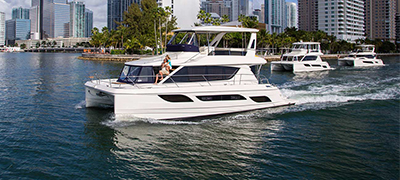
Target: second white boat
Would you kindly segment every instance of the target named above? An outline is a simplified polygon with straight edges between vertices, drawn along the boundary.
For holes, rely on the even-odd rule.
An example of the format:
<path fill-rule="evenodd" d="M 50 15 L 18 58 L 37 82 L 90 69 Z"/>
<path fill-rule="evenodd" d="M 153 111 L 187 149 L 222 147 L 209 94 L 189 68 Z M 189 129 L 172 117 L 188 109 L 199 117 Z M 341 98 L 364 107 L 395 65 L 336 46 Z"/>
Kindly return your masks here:
<path fill-rule="evenodd" d="M 271 62 L 271 71 L 291 71 L 295 73 L 298 72 L 304 72 L 319 71 L 330 70 L 332 69 L 329 64 L 321 59 L 321 55 L 323 55 L 320 48 L 320 43 L 314 42 L 300 42 L 296 43 L 293 43 L 293 47 L 290 53 L 282 54 L 280 61 Z"/>

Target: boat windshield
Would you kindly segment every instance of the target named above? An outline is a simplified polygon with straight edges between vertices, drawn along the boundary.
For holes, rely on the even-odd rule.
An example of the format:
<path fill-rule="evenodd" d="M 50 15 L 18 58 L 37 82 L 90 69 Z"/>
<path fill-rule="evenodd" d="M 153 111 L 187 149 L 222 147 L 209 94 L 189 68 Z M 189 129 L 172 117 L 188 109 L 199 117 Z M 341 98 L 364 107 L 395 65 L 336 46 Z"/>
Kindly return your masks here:
<path fill-rule="evenodd" d="M 117 81 L 119 82 L 130 83 L 152 83 L 156 80 L 154 79 L 155 77 L 153 67 L 149 66 L 131 66 L 125 65 L 121 72 L 121 73 Z"/>
<path fill-rule="evenodd" d="M 167 45 L 167 51 L 170 52 L 182 51 L 189 52 L 199 52 L 199 46 L 197 38 L 195 33 L 193 32 L 179 32 L 175 34 L 174 35 Z"/>

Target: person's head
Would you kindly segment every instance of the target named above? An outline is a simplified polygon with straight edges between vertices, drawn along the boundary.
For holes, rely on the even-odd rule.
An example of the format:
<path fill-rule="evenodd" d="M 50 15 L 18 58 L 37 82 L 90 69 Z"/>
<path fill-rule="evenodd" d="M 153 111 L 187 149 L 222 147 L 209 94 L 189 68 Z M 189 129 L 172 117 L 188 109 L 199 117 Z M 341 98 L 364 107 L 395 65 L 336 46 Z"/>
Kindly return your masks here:
<path fill-rule="evenodd" d="M 167 56 L 166 54 L 166 59 L 171 59 L 168 54 Z"/>

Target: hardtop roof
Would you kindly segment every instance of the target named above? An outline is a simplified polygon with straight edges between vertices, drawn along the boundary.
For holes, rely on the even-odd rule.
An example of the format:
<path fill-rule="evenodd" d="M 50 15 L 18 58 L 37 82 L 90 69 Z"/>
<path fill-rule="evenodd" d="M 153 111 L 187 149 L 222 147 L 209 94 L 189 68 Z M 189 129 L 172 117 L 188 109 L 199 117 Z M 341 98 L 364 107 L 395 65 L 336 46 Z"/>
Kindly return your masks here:
<path fill-rule="evenodd" d="M 256 33 L 259 31 L 258 29 L 246 28 L 233 27 L 219 26 L 201 26 L 197 27 L 180 29 L 173 30 L 173 32 L 187 32 L 206 33 L 218 33 L 223 32 L 227 33 L 234 32 L 245 32 Z"/>

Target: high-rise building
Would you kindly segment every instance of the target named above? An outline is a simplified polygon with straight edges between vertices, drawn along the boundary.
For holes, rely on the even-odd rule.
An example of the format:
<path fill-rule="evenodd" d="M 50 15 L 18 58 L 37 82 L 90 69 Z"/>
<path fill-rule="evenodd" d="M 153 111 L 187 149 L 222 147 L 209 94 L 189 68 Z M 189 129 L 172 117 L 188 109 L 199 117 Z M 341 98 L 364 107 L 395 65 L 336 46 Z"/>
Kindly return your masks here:
<path fill-rule="evenodd" d="M 265 8 L 264 4 L 261 4 L 261 13 L 260 11 L 261 14 L 259 22 L 261 23 L 265 23 Z"/>
<path fill-rule="evenodd" d="M 333 35 L 342 40 L 353 42 L 358 39 L 364 39 L 364 2 L 361 0 L 333 0 L 331 1 L 326 1 L 318 4 L 318 29 L 325 32 L 329 35 Z"/>
<path fill-rule="evenodd" d="M 298 0 L 298 22 L 299 30 L 310 31 L 317 31 L 318 29 L 318 0 Z"/>
<path fill-rule="evenodd" d="M 285 17 L 285 22 L 284 24 L 285 28 L 288 27 L 293 27 L 298 28 L 298 26 L 297 19 L 298 21 L 297 7 L 296 3 L 288 2 L 286 2 L 286 6 Z"/>
<path fill-rule="evenodd" d="M 400 45 L 400 3 L 398 0 L 397 2 L 397 7 L 396 22 L 396 43 L 399 43 Z"/>
<path fill-rule="evenodd" d="M 157 3 L 159 7 L 163 7 L 164 8 L 168 6 L 171 7 L 172 11 L 172 15 L 176 17 L 177 19 L 177 26 L 181 28 L 190 27 L 191 27 L 196 23 L 198 22 L 197 15 L 200 10 L 200 1 L 198 0 L 172 0 L 174 1 L 168 0 L 158 0 Z"/>
<path fill-rule="evenodd" d="M 63 37 L 65 38 L 69 37 L 70 8 L 70 5 L 65 3 L 67 2 L 64 0 L 54 0 L 53 5 L 53 17 L 52 21 L 54 25 L 53 35 L 52 33 L 51 36 L 51 37 L 55 38 L 59 37 Z"/>
<path fill-rule="evenodd" d="M 118 26 L 116 22 L 122 22 L 123 20 L 124 12 L 128 10 L 129 6 L 133 3 L 135 3 L 139 4 L 140 2 L 140 0 L 108 0 L 107 9 L 107 26 L 109 30 L 116 30 Z"/>
<path fill-rule="evenodd" d="M 270 32 L 271 33 L 282 33 L 284 29 L 284 23 L 285 5 L 285 1 L 283 0 L 265 0 L 264 3 L 265 7 L 264 5 L 265 11 L 264 9 L 265 17 L 266 30 Z"/>
<path fill-rule="evenodd" d="M 85 9 L 85 33 L 84 37 L 90 37 L 92 36 L 92 32 L 91 31 L 93 28 L 93 12 L 91 10 L 87 9 Z"/>
<path fill-rule="evenodd" d="M 25 8 L 20 7 L 18 8 L 13 8 L 12 11 L 12 19 L 29 19 L 29 9 L 25 9 Z"/>
<path fill-rule="evenodd" d="M 31 39 L 35 40 L 39 40 L 40 38 L 40 34 L 41 30 L 40 25 L 40 7 L 38 6 L 33 6 L 32 8 L 31 6 L 30 12 L 31 30 Z"/>
<path fill-rule="evenodd" d="M 5 44 L 5 14 L 4 12 L 0 12 L 0 46 L 4 46 Z"/>
<path fill-rule="evenodd" d="M 85 5 L 83 2 L 79 1 L 72 1 L 68 4 L 70 4 L 70 13 L 69 32 L 69 36 L 72 37 L 84 37 L 85 33 Z"/>
<path fill-rule="evenodd" d="M 393 42 L 395 40 L 396 22 L 395 24 L 396 12 L 396 0 L 365 0 L 365 23 L 366 29 L 365 33 L 368 38 L 373 39 L 377 39 L 388 40 Z"/>
<path fill-rule="evenodd" d="M 230 20 L 232 19 L 232 14 L 230 4 L 227 5 L 227 1 L 226 3 L 225 0 L 207 0 L 209 1 L 204 1 L 201 3 L 202 5 L 201 9 L 205 11 L 207 13 L 215 13 L 222 17 L 223 15 L 227 15 Z"/>
<path fill-rule="evenodd" d="M 28 19 L 12 19 L 6 21 L 6 43 L 7 45 L 11 45 L 15 43 L 15 40 L 25 40 L 30 39 L 30 20 Z"/>
<path fill-rule="evenodd" d="M 263 22 L 262 19 L 262 17 L 265 15 L 263 15 L 261 10 L 260 9 L 256 9 L 253 11 L 253 15 L 256 16 L 259 22 Z"/>
<path fill-rule="evenodd" d="M 54 35 L 54 23 L 53 14 L 54 10 L 53 5 L 53 0 L 40 0 L 41 16 L 41 39 L 43 39 L 52 38 Z"/>

